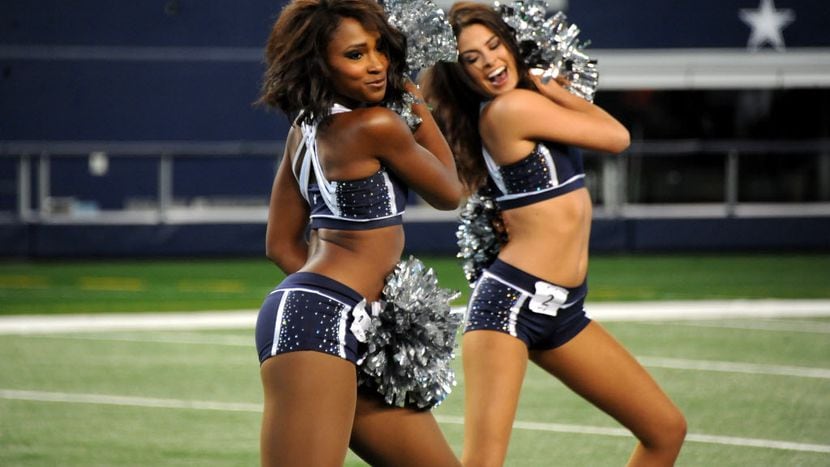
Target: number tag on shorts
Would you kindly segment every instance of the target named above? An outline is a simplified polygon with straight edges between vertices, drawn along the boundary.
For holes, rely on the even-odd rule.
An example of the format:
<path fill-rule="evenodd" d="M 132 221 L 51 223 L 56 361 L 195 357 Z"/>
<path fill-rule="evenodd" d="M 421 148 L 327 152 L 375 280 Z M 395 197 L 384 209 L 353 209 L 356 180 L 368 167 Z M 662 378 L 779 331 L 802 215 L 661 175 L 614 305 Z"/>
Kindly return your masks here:
<path fill-rule="evenodd" d="M 352 311 L 353 319 L 350 329 L 356 339 L 360 342 L 366 342 L 367 337 L 366 333 L 371 322 L 371 318 L 369 314 L 366 310 L 366 300 L 364 299 L 355 306 Z"/>
<path fill-rule="evenodd" d="M 370 329 L 372 317 L 378 316 L 384 305 L 380 302 L 372 302 L 369 307 L 371 311 L 367 311 L 367 301 L 364 299 L 355 306 L 352 311 L 353 319 L 350 329 L 353 334 L 358 341 L 364 343 L 367 341 L 369 328 Z"/>
<path fill-rule="evenodd" d="M 558 310 L 567 300 L 568 296 L 568 290 L 564 288 L 542 281 L 537 281 L 535 285 L 535 293 L 531 299 L 529 306 L 530 310 L 537 313 L 556 317 Z"/>

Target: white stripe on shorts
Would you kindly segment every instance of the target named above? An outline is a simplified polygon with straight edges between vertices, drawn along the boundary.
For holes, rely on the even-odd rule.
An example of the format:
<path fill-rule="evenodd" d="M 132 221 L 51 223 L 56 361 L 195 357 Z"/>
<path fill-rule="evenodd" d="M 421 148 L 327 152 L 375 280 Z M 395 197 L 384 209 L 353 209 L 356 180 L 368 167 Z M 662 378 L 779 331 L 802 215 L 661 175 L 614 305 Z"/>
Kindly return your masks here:
<path fill-rule="evenodd" d="M 511 336 L 517 337 L 516 326 L 517 318 L 521 308 L 527 300 L 532 294 L 520 287 L 486 270 L 484 270 L 479 281 L 480 281 L 486 277 L 501 283 L 519 292 L 520 297 L 510 309 L 510 314 L 508 320 L 508 329 Z M 473 301 L 471 297 L 470 304 Z"/>
<path fill-rule="evenodd" d="M 520 292 L 525 295 L 533 295 L 533 293 L 506 280 L 490 272 L 485 270 L 482 275 L 490 278 L 510 287 Z"/>
<path fill-rule="evenodd" d="M 339 353 L 342 358 L 346 359 L 346 353 L 345 349 L 346 341 L 345 337 L 346 335 L 346 328 L 349 312 L 353 309 L 345 304 L 341 310 L 339 328 L 338 334 L 339 348 Z"/>
<path fill-rule="evenodd" d="M 508 323 L 510 335 L 514 337 L 517 337 L 516 327 L 517 319 L 519 313 L 522 307 L 526 301 L 529 295 L 522 293 L 520 297 L 514 304 L 510 309 L 509 319 Z"/>
<path fill-rule="evenodd" d="M 287 290 L 280 298 L 280 301 L 277 310 L 277 315 L 276 315 L 274 332 L 273 341 L 271 352 L 271 356 L 275 356 L 277 352 L 279 343 L 282 320 L 283 315 L 286 301 L 289 294 Z"/>
<path fill-rule="evenodd" d="M 464 312 L 464 324 L 465 328 L 468 321 L 471 308 L 477 297 L 479 291 L 479 287 L 481 283 L 481 277 L 476 282 Z"/>
<path fill-rule="evenodd" d="M 273 342 L 271 352 L 271 356 L 275 356 L 277 352 L 278 348 L 282 319 L 283 314 L 286 301 L 290 292 L 298 291 L 316 294 L 334 301 L 343 305 L 338 333 L 339 345 L 339 352 L 341 357 L 346 358 L 345 351 L 345 340 L 346 324 L 351 307 L 344 303 L 338 299 L 316 290 L 304 288 L 287 288 L 283 289 L 276 289 L 269 294 L 284 292 L 278 305 Z"/>

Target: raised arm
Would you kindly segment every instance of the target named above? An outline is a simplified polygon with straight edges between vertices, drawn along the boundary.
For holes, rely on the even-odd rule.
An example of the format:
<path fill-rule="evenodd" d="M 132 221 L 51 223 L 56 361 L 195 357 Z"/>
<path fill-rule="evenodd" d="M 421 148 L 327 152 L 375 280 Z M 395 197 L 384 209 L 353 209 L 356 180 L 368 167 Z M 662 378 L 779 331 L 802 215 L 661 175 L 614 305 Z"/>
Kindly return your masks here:
<path fill-rule="evenodd" d="M 407 91 L 416 96 L 416 104 L 412 106 L 413 112 L 422 119 L 422 123 L 413 134 L 416 142 L 433 154 L 445 168 L 455 174 L 456 168 L 454 158 L 451 150 L 446 140 L 440 130 L 431 112 L 425 102 L 424 96 L 419 88 L 413 82 L 407 82 Z"/>
<path fill-rule="evenodd" d="M 414 135 L 400 118 L 388 110 L 380 109 L 372 114 L 371 120 L 367 124 L 375 143 L 375 151 L 379 160 L 389 168 L 428 203 L 437 209 L 446 210 L 456 209 L 460 202 L 463 188 L 457 176 L 454 160 L 449 147 L 425 104 L 415 104 L 412 110 L 423 119 Z M 420 91 L 415 95 L 420 98 Z"/>
<path fill-rule="evenodd" d="M 301 195 L 298 183 L 292 172 L 290 152 L 297 146 L 297 131 L 290 131 L 286 148 L 275 177 L 270 198 L 266 236 L 266 256 L 284 272 L 290 274 L 300 269 L 306 262 L 309 252 L 308 244 L 305 236 L 309 213 L 308 205 Z"/>
<path fill-rule="evenodd" d="M 534 141 L 539 140 L 555 141 L 588 149 L 616 154 L 626 149 L 630 143 L 630 136 L 627 129 L 617 120 L 600 107 L 568 92 L 553 79 L 545 84 L 533 77 L 540 92 L 518 89 L 498 97 L 488 106 L 482 119 L 483 132 L 507 134 L 511 138 Z"/>

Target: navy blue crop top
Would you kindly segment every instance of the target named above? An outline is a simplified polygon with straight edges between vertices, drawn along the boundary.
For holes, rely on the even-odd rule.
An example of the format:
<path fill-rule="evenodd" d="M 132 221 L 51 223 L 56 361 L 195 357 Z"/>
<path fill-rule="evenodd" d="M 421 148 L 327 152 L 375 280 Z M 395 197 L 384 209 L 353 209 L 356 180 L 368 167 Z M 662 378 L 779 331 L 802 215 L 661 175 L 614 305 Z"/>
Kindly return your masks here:
<path fill-rule="evenodd" d="M 318 157 L 316 140 L 317 124 L 302 123 L 301 128 L 304 136 L 297 149 L 294 160 L 294 174 L 298 181 L 303 196 L 310 206 L 310 228 L 315 229 L 323 228 L 345 230 L 365 230 L 394 225 L 401 225 L 408 195 L 408 187 L 383 166 L 371 176 L 359 180 L 327 181 Z M 332 110 L 333 114 L 351 110 L 336 104 Z"/>
<path fill-rule="evenodd" d="M 494 198 L 498 207 L 503 210 L 521 207 L 565 194 L 585 186 L 585 175 L 581 152 L 577 148 L 550 142 L 539 142 L 530 154 L 517 162 L 502 166 L 497 165 L 488 152 L 483 149 L 483 154 L 488 170 L 490 184 L 495 191 Z"/>

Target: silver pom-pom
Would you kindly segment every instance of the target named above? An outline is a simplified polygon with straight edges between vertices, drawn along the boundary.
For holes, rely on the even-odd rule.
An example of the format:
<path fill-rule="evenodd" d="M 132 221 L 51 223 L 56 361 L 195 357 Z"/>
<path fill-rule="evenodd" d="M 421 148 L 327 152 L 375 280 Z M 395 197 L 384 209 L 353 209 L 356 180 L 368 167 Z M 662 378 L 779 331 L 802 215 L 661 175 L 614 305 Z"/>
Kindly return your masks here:
<path fill-rule="evenodd" d="M 410 92 L 405 92 L 400 101 L 391 102 L 386 105 L 386 107 L 395 112 L 404 120 L 412 132 L 415 132 L 422 122 L 421 118 L 413 112 L 412 107 L 413 105 L 423 103 L 423 101 L 419 100 Z"/>
<path fill-rule="evenodd" d="M 507 241 L 507 236 L 500 217 L 500 213 L 493 199 L 486 190 L 482 189 L 470 196 L 459 213 L 459 224 L 456 231 L 457 243 L 459 250 L 457 257 L 461 259 L 462 266 L 466 279 L 472 285 L 479 277 L 483 269 L 490 265 L 495 259 L 499 252 L 502 244 Z"/>
<path fill-rule="evenodd" d="M 405 261 L 401 261 L 387 278 L 383 291 L 384 306 L 379 313 L 372 313 L 371 320 L 366 329 L 366 350 L 359 364 L 358 380 L 360 385 L 377 390 L 383 397 L 386 403 L 393 406 L 426 409 L 434 407 L 444 400 L 456 384 L 455 374 L 450 364 L 455 355 L 456 333 L 463 319 L 462 313 L 451 311 L 450 302 L 458 296 L 457 292 L 439 287 L 434 271 L 415 258 L 411 257 Z"/>
<path fill-rule="evenodd" d="M 563 79 L 565 89 L 592 103 L 598 86 L 599 76 L 596 60 L 590 58 L 583 50 L 588 44 L 577 39 L 580 29 L 574 24 L 568 24 L 565 13 L 559 12 L 545 20 L 546 8 L 544 0 L 516 0 L 509 4 L 495 3 L 495 7 L 507 24 L 513 28 L 524 60 L 533 71 L 541 77 L 543 82 L 559 77 Z"/>
<path fill-rule="evenodd" d="M 410 71 L 416 71 L 430 67 L 440 61 L 457 62 L 457 43 L 451 27 L 446 19 L 443 11 L 430 0 L 383 0 L 383 5 L 390 23 L 404 34 L 407 40 L 407 65 Z"/>

